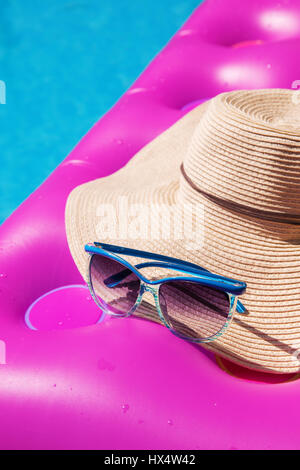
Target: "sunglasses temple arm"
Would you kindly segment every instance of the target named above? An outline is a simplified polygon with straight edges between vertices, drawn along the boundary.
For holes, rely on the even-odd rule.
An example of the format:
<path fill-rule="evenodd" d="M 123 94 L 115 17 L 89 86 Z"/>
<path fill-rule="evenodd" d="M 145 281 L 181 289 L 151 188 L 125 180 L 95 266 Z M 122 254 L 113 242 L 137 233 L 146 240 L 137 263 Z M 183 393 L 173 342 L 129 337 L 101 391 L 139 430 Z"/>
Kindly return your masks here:
<path fill-rule="evenodd" d="M 159 267 L 171 269 L 182 272 L 190 273 L 194 272 L 190 268 L 184 269 L 180 267 L 175 264 L 159 262 L 146 262 L 144 263 L 140 263 L 136 265 L 135 266 L 136 269 L 141 269 L 145 267 Z M 125 269 L 116 273 L 112 275 L 104 281 L 106 285 L 110 287 L 114 287 L 116 285 L 132 273 L 132 272 L 129 268 L 125 268 Z M 199 270 L 195 271 L 195 274 L 199 274 Z M 210 277 L 212 276 L 208 276 L 206 277 Z"/>
<path fill-rule="evenodd" d="M 180 265 L 196 269 L 199 271 L 209 272 L 208 270 L 197 265 L 193 263 L 164 255 L 162 255 L 155 253 L 123 247 L 108 244 L 104 243 L 94 242 L 94 245 L 100 247 L 105 250 L 110 252 L 124 255 L 133 256 L 154 260 L 168 262 L 174 262 L 178 265 Z"/>
<path fill-rule="evenodd" d="M 227 292 L 231 292 L 239 295 L 240 286 L 226 280 L 225 281 L 216 275 L 210 275 L 207 271 L 202 279 L 205 284 L 209 285 L 213 282 L 213 286 L 223 291 Z M 128 268 L 124 269 L 110 276 L 104 280 L 105 285 L 109 287 L 114 287 L 124 280 L 128 276 L 133 272 Z M 175 264 L 170 263 L 150 262 L 146 262 L 135 265 L 135 268 L 140 269 L 146 267 L 160 267 L 164 268 L 173 269 L 182 272 L 193 273 L 195 272 L 190 270 L 185 270 Z M 200 274 L 196 270 L 195 274 Z"/>
<path fill-rule="evenodd" d="M 173 263 L 171 265 L 182 266 L 190 269 L 188 270 L 181 270 L 185 272 L 202 273 L 207 273 L 209 278 L 222 280 L 226 282 L 234 284 L 234 287 L 238 285 L 245 290 L 246 286 L 244 282 L 239 281 L 212 273 L 208 270 L 193 263 L 159 254 L 123 247 L 98 242 L 94 242 L 94 246 L 98 246 L 107 251 L 120 254 L 131 256 L 135 256 L 147 259 L 162 261 L 169 263 Z"/>
<path fill-rule="evenodd" d="M 125 254 L 133 256 L 138 256 L 143 257 L 147 259 L 155 259 L 163 261 L 170 261 L 174 262 L 178 265 L 186 267 L 195 269 L 198 273 L 200 272 L 209 274 L 211 278 L 220 278 L 220 276 L 212 274 L 206 269 L 192 263 L 187 262 L 182 260 L 162 255 L 142 251 L 103 243 L 95 242 L 94 243 L 95 246 L 100 247 L 108 251 L 116 253 Z M 106 280 L 108 286 L 113 281 L 112 287 L 129 275 L 132 272 L 128 269 L 124 269 L 124 271 L 120 272 Z M 237 302 L 236 309 L 238 313 L 242 314 L 246 312 L 245 308 L 241 301 L 238 298 Z M 153 265 L 153 263 L 141 263 L 137 265 L 136 264 L 136 268 L 140 268 Z M 245 291 L 246 285 L 247 284 L 237 281 L 242 286 Z M 181 270 L 178 266 L 176 270 Z M 115 277 L 115 276 L 117 276 L 117 283 Z M 161 263 L 158 264 L 161 266 Z M 158 263 L 154 264 L 157 265 Z"/>

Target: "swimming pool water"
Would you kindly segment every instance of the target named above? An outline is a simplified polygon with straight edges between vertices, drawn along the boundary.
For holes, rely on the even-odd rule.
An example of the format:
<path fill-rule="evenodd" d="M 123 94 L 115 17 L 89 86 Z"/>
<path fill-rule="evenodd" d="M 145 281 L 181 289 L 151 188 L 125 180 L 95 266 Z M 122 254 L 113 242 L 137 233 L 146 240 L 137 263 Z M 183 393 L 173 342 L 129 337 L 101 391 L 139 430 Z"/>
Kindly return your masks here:
<path fill-rule="evenodd" d="M 124 92 L 174 33 L 198 4 L 200 0 L 64 0 L 11 0 L 7 2 L 0 1 L 0 79 L 6 83 L 6 104 L 0 104 L 0 118 L 1 122 L 0 143 L 1 165 L 0 176 L 0 223 L 38 186 L 69 152 L 98 118 L 107 111 Z"/>

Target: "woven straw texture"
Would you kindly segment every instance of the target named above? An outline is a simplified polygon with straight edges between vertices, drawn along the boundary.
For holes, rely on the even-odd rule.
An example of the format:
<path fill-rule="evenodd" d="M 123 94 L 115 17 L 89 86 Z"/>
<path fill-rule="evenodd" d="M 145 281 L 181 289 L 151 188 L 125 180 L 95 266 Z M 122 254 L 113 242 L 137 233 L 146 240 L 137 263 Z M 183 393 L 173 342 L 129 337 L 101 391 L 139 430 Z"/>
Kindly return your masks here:
<path fill-rule="evenodd" d="M 78 187 L 69 196 L 66 209 L 66 230 L 71 253 L 82 275 L 86 278 L 87 258 L 83 244 L 99 240 L 99 207 L 106 203 L 116 207 L 121 196 L 125 196 L 130 204 L 143 204 L 149 207 L 163 206 L 169 208 L 178 227 L 182 222 L 182 207 L 193 204 L 204 206 L 203 239 L 191 246 L 176 239 L 147 239 L 133 240 L 114 238 L 100 240 L 165 254 L 195 262 L 214 272 L 247 282 L 247 290 L 241 299 L 247 309 L 248 315 L 236 314 L 228 330 L 215 341 L 203 346 L 239 364 L 259 370 L 280 373 L 299 371 L 297 352 L 300 347 L 300 227 L 294 222 L 300 219 L 300 105 L 295 102 L 293 90 L 268 90 L 240 91 L 221 94 L 191 112 L 140 151 L 126 167 L 113 175 Z M 150 300 L 136 313 L 158 321 Z M 151 225 L 160 227 L 161 215 L 152 210 Z M 247 207 L 248 214 L 240 213 L 231 203 Z M 226 202 L 220 205 L 205 196 L 203 192 Z M 193 185 L 182 176 L 179 165 L 183 162 L 186 175 Z M 256 217 L 258 212 L 267 216 Z"/>

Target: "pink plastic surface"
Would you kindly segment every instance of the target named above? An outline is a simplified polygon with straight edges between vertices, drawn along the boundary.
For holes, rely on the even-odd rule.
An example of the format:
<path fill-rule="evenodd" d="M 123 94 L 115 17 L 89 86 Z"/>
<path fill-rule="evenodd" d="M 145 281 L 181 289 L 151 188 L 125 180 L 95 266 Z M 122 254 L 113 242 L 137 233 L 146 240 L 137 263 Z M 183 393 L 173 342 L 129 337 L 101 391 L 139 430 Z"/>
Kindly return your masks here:
<path fill-rule="evenodd" d="M 98 314 L 83 287 L 73 287 L 83 283 L 68 251 L 64 226 L 64 209 L 67 196 L 76 185 L 114 172 L 122 166 L 144 145 L 172 124 L 199 101 L 221 92 L 238 88 L 291 87 L 294 80 L 300 79 L 300 2 L 296 0 L 275 1 L 263 0 L 207 0 L 195 12 L 125 95 L 86 135 L 68 157 L 0 228 L 0 447 L 8 449 L 70 448 L 249 449 L 300 448 L 300 380 L 289 381 L 291 376 L 270 376 L 247 371 L 224 363 L 221 368 L 215 358 L 198 347 L 178 339 L 161 326 L 137 319 L 99 321 Z"/>

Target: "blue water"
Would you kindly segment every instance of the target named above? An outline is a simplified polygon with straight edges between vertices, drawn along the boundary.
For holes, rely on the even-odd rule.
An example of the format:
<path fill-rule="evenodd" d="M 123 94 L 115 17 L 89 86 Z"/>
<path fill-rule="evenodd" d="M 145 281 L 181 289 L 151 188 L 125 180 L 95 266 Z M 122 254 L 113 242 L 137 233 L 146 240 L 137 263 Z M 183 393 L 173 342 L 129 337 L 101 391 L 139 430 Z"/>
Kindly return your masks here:
<path fill-rule="evenodd" d="M 0 78 L 6 85 L 6 104 L 0 104 L 0 118 L 1 122 L 0 139 L 1 170 L 0 175 L 0 223 L 38 186 L 70 151 L 96 120 L 107 111 L 124 92 L 196 7 L 201 0 L 42 0 L 0 0 Z"/>

